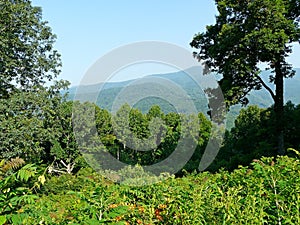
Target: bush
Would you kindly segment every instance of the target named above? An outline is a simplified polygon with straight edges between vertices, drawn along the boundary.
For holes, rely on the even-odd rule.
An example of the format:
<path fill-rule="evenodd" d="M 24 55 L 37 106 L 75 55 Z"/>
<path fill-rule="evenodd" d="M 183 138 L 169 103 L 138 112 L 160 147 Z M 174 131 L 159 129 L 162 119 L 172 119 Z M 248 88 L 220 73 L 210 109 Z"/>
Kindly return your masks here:
<path fill-rule="evenodd" d="M 98 174 L 88 169 L 80 171 L 76 176 L 62 176 L 54 178 L 56 184 L 71 182 L 64 191 L 61 185 L 59 192 L 44 194 L 33 204 L 28 204 L 22 207 L 22 211 L 28 215 L 26 224 L 140 224 L 265 224 L 300 224 L 300 194 L 300 159 L 283 156 L 276 159 L 269 157 L 264 157 L 260 160 L 256 160 L 248 167 L 241 166 L 232 172 L 222 170 L 214 174 L 207 172 L 187 175 L 180 178 L 171 177 L 164 181 L 150 185 L 137 187 L 123 184 L 115 184 L 105 179 Z M 127 176 L 124 183 L 139 181 L 144 174 L 150 178 L 142 169 L 133 167 L 123 171 Z M 50 191 L 54 190 L 56 185 L 52 184 Z M 45 187 L 49 185 L 50 179 Z"/>

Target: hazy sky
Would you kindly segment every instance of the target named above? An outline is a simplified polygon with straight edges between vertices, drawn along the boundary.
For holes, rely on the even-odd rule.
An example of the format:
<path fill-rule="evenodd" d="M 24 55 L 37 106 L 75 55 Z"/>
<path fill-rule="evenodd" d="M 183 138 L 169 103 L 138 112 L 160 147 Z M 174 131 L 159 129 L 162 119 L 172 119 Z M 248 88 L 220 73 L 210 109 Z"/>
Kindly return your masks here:
<path fill-rule="evenodd" d="M 50 26 L 58 38 L 55 46 L 62 56 L 63 66 L 60 78 L 65 79 L 70 81 L 72 85 L 77 85 L 91 65 L 98 59 L 105 54 L 118 47 L 135 42 L 152 40 L 167 42 L 178 45 L 192 51 L 189 44 L 192 39 L 194 34 L 205 30 L 205 26 L 214 23 L 217 11 L 213 0 L 147 0 L 75 0 L 71 1 L 63 0 L 33 0 L 33 5 L 42 7 L 44 20 L 48 21 Z M 293 55 L 290 60 L 296 67 L 300 67 L 300 48 L 296 47 Z M 164 72 L 168 72 L 166 68 L 157 67 L 152 73 Z"/>

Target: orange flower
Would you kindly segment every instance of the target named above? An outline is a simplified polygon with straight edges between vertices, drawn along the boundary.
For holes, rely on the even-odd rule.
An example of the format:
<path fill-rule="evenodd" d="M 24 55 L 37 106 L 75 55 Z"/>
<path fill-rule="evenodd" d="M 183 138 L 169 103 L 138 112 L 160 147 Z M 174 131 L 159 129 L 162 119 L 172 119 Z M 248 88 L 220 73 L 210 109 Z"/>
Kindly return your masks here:
<path fill-rule="evenodd" d="M 144 207 L 140 206 L 138 208 L 139 212 L 143 213 L 145 211 Z"/>
<path fill-rule="evenodd" d="M 161 215 L 160 214 L 161 210 L 160 209 L 156 209 L 155 211 L 155 215 L 158 220 L 162 221 L 163 219 Z"/>
<path fill-rule="evenodd" d="M 164 209 L 167 208 L 167 205 L 163 204 L 161 204 L 157 207 L 160 209 Z"/>
<path fill-rule="evenodd" d="M 117 216 L 115 219 L 117 221 L 119 221 L 123 218 L 121 216 Z"/>
<path fill-rule="evenodd" d="M 156 218 L 160 221 L 164 220 L 163 219 L 162 216 L 158 215 L 160 216 L 156 216 Z"/>
<path fill-rule="evenodd" d="M 116 204 L 112 204 L 107 207 L 110 209 L 115 208 L 119 206 Z"/>
<path fill-rule="evenodd" d="M 159 209 L 155 209 L 155 213 L 156 217 L 158 215 L 160 215 L 161 210 Z"/>

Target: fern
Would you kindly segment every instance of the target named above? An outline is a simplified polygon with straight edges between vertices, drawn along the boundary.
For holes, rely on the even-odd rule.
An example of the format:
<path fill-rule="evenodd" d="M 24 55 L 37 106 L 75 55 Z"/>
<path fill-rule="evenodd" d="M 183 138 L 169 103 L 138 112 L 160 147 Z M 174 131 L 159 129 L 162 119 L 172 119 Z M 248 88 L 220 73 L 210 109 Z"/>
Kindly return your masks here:
<path fill-rule="evenodd" d="M 24 165 L 25 163 L 25 162 L 22 158 L 16 157 L 17 158 L 12 158 L 8 164 L 9 165 L 11 169 L 17 169 Z"/>
<path fill-rule="evenodd" d="M 35 182 L 33 186 L 28 180 L 35 177 L 37 172 L 37 167 L 33 164 L 25 164 L 24 160 L 20 158 L 15 158 L 5 162 L 5 160 L 0 161 L 0 214 L 8 214 L 15 213 L 22 205 L 27 204 L 33 204 L 38 197 L 37 195 L 33 194 L 33 190 L 39 183 Z M 39 178 L 39 182 L 44 184 L 45 180 L 42 174 Z"/>
<path fill-rule="evenodd" d="M 36 167 L 32 164 L 28 164 L 24 166 L 19 170 L 18 169 L 17 175 L 17 179 L 21 180 L 19 181 L 25 181 L 26 183 L 29 179 L 29 178 L 33 177 L 36 173 Z"/>
<path fill-rule="evenodd" d="M 0 176 L 4 175 L 5 174 L 9 171 L 11 170 L 15 170 L 19 168 L 25 164 L 25 162 L 22 158 L 16 157 L 17 158 L 13 158 L 8 161 L 2 160 L 0 163 Z"/>
<path fill-rule="evenodd" d="M 16 196 L 10 199 L 10 200 L 11 203 L 15 203 L 15 205 L 21 205 L 25 203 L 26 204 L 34 204 L 35 202 L 39 197 L 37 195 L 31 194 L 23 194 L 25 195 L 17 196 Z M 28 191 L 26 190 L 24 189 L 24 191 Z"/>

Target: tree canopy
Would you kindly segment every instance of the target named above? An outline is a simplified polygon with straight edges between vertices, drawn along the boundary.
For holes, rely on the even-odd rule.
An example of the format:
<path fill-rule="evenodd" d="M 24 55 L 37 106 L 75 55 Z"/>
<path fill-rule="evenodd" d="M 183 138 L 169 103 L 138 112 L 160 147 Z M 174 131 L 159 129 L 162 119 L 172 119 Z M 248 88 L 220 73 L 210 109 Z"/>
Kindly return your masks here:
<path fill-rule="evenodd" d="M 63 146 L 66 152 L 65 158 L 74 158 L 78 155 L 71 134 L 72 127 L 70 123 L 71 118 L 70 107 L 66 102 L 60 91 L 68 86 L 68 82 L 63 80 L 59 81 L 55 80 L 59 74 L 61 65 L 60 56 L 53 47 L 56 37 L 52 32 L 46 21 L 42 21 L 42 13 L 41 8 L 32 6 L 31 1 L 27 0 L 0 0 L 0 109 L 1 113 L 0 118 L 0 158 L 4 158 L 9 159 L 15 157 L 21 157 L 26 160 L 37 162 L 41 160 L 53 160 L 53 158 L 62 160 L 58 150 Z M 67 135 L 65 131 L 69 131 Z"/>
<path fill-rule="evenodd" d="M 192 47 L 199 49 L 199 51 L 194 53 L 197 58 L 204 61 L 212 71 L 216 71 L 224 76 L 219 82 L 225 97 L 227 105 L 241 103 L 245 105 L 248 103 L 247 95 L 252 90 L 257 90 L 264 88 L 269 92 L 274 101 L 274 109 L 277 115 L 276 126 L 278 137 L 278 152 L 283 155 L 283 107 L 284 103 L 283 99 L 284 89 L 283 80 L 293 76 L 294 72 L 291 66 L 286 59 L 292 51 L 292 42 L 300 42 L 300 30 L 299 26 L 300 4 L 298 0 L 242 0 L 238 1 L 228 0 L 216 0 L 217 9 L 219 13 L 216 17 L 216 23 L 206 27 L 206 31 L 195 35 L 191 44 Z M 261 63 L 265 63 L 269 66 L 265 69 L 271 70 L 269 81 L 275 84 L 276 88 L 274 92 L 260 76 L 260 67 Z"/>
<path fill-rule="evenodd" d="M 60 71 L 61 62 L 59 53 L 52 47 L 57 37 L 52 32 L 51 28 L 47 26 L 47 22 L 42 20 L 42 13 L 41 8 L 32 6 L 31 1 L 29 0 L 0 0 L 0 85 L 0 98 L 7 98 L 9 94 L 17 90 L 31 90 L 33 86 L 41 85 L 57 77 Z"/>

